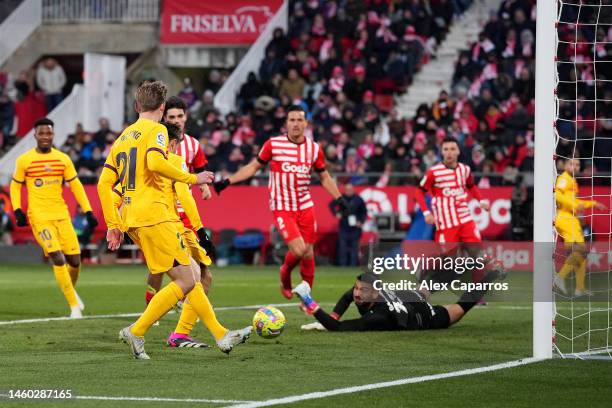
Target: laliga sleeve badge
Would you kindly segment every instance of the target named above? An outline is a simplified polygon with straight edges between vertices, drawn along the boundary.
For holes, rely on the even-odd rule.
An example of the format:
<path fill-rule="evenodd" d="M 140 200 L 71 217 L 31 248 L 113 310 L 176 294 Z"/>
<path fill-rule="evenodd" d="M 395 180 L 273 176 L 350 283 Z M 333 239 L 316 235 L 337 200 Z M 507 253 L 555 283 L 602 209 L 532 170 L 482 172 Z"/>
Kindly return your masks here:
<path fill-rule="evenodd" d="M 158 134 L 157 135 L 157 143 L 160 147 L 165 148 L 166 146 L 166 140 L 165 136 L 161 133 L 160 133 Z"/>

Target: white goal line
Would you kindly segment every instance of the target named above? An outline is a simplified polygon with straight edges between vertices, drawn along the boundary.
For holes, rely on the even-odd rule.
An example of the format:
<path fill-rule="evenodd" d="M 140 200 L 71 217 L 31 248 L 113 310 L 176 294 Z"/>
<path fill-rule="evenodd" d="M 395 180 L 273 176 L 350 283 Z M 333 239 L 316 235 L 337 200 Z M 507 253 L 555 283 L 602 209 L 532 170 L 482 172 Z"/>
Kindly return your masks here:
<path fill-rule="evenodd" d="M 314 392 L 299 395 L 248 403 L 241 403 L 228 406 L 227 408 L 251 408 L 264 407 L 283 404 L 289 404 L 301 401 L 324 398 L 334 396 L 378 389 L 425 382 L 450 378 L 477 374 L 521 366 L 545 360 L 544 359 L 534 358 L 525 358 L 492 365 L 437 374 L 413 377 L 391 381 L 341 388 L 333 389 L 328 391 Z"/>

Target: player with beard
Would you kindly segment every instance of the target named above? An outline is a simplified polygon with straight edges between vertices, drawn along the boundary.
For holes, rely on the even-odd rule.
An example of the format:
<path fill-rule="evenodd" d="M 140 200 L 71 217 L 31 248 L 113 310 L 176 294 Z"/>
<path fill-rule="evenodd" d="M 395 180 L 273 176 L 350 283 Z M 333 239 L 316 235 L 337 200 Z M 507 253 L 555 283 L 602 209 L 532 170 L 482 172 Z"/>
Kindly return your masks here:
<path fill-rule="evenodd" d="M 319 322 L 301 327 L 306 330 L 353 331 L 384 331 L 445 329 L 456 323 L 467 313 L 487 291 L 483 289 L 465 292 L 456 303 L 447 305 L 430 305 L 422 292 L 409 290 L 403 291 L 375 290 L 375 282 L 381 278 L 371 273 L 365 273 L 358 276 L 356 281 L 351 291 L 351 299 L 346 299 L 346 294 L 342 297 L 334 309 L 334 313 L 330 314 L 324 311 L 312 297 L 310 288 L 307 282 L 303 282 L 294 288 L 293 292 L 301 299 L 303 308 L 315 317 Z M 340 316 L 353 301 L 360 315 L 358 319 L 340 320 Z M 499 271 L 495 270 L 487 273 L 483 279 L 482 283 L 491 283 L 505 276 Z"/>

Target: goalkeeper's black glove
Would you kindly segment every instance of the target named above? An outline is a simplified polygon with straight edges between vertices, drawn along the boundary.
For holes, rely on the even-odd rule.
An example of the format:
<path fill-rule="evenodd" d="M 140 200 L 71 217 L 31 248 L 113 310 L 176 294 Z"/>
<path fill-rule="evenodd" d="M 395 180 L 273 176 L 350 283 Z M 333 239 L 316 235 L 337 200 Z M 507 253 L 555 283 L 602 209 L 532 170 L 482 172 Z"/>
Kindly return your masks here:
<path fill-rule="evenodd" d="M 203 227 L 196 232 L 198 237 L 200 246 L 204 249 L 209 257 L 214 261 L 216 257 L 216 251 L 215 247 L 213 243 L 208 236 L 208 235 Z"/>
<path fill-rule="evenodd" d="M 349 214 L 349 203 L 346 199 L 345 197 L 341 196 L 336 201 L 336 203 L 342 216 L 346 218 Z"/>
<path fill-rule="evenodd" d="M 95 228 L 99 223 L 92 211 L 89 211 L 85 213 L 88 224 L 91 229 L 95 229 Z"/>
<path fill-rule="evenodd" d="M 228 187 L 229 187 L 230 183 L 230 181 L 229 179 L 225 179 L 214 183 L 213 184 L 214 189 L 218 195 L 220 195 L 222 191 Z"/>
<path fill-rule="evenodd" d="M 22 227 L 27 226 L 27 221 L 25 213 L 20 209 L 15 209 L 14 212 L 15 217 L 16 221 L 16 225 Z"/>

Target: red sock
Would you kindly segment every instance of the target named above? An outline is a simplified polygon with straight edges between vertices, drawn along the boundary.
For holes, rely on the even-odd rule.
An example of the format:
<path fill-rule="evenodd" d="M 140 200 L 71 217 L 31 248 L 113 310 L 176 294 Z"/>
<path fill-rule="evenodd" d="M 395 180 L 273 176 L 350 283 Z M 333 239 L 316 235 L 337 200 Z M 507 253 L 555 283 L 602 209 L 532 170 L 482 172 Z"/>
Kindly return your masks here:
<path fill-rule="evenodd" d="M 291 282 L 291 272 L 300 261 L 300 258 L 297 258 L 291 251 L 287 251 L 284 262 L 280 269 L 280 277 L 283 287 L 288 289 L 292 287 Z"/>
<path fill-rule="evenodd" d="M 311 288 L 313 287 L 315 270 L 315 261 L 313 257 L 309 259 L 302 259 L 300 266 L 300 271 L 302 279 L 309 284 Z"/>
<path fill-rule="evenodd" d="M 156 293 L 157 291 L 153 288 L 150 286 L 148 286 L 146 291 L 145 294 L 145 299 L 146 305 L 148 305 L 153 297 Z"/>

